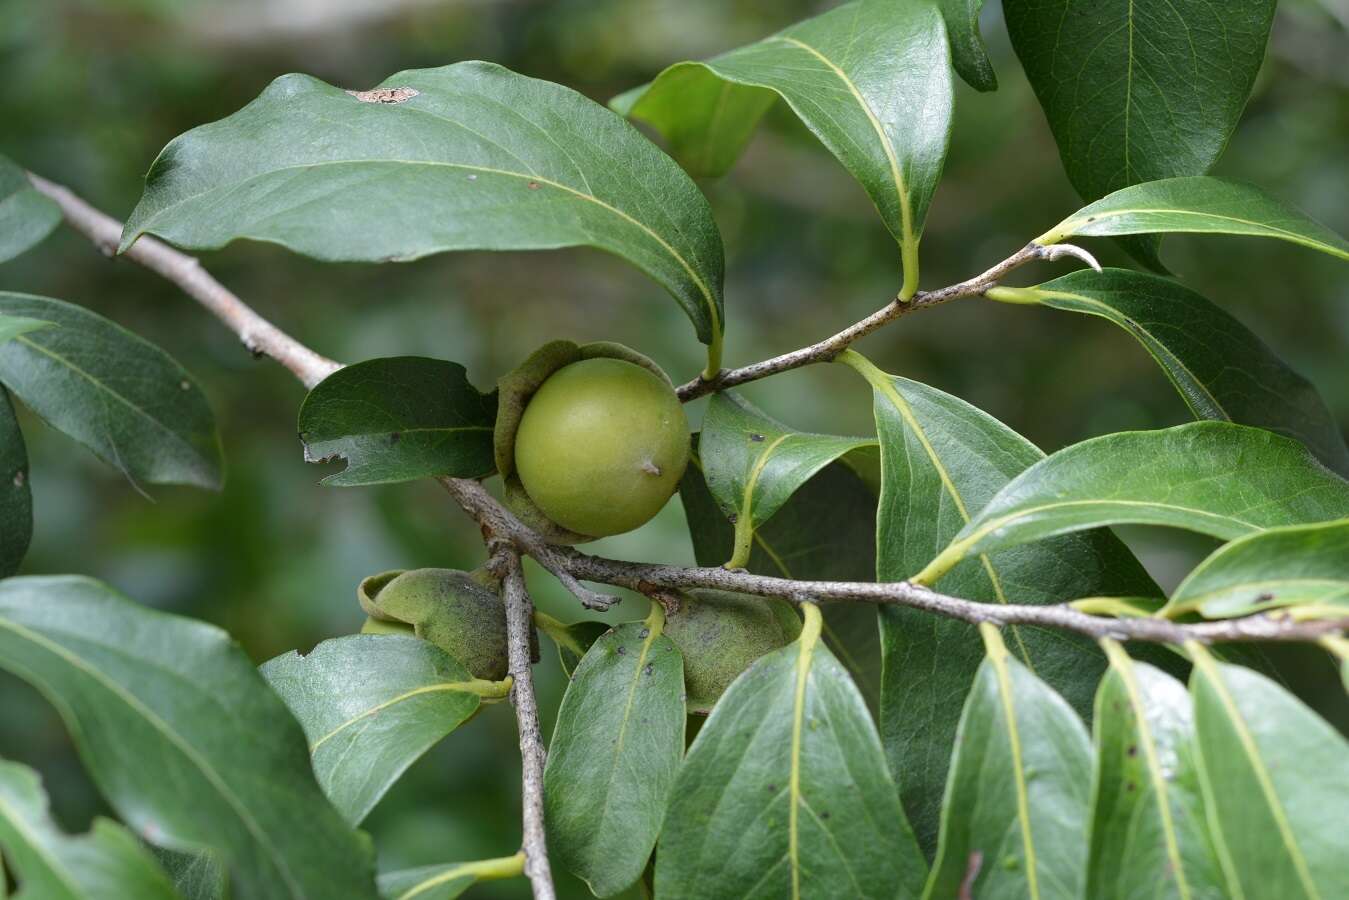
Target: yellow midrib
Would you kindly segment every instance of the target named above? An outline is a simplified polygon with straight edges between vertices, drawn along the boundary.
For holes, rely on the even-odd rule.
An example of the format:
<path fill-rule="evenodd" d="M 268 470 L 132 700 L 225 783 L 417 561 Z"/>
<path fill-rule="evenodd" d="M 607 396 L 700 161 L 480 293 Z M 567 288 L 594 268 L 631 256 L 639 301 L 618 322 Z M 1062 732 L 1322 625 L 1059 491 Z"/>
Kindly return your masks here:
<path fill-rule="evenodd" d="M 799 809 L 801 802 L 800 777 L 805 703 L 810 665 L 821 632 L 822 622 L 820 611 L 814 604 L 807 602 L 802 604 L 804 619 L 801 635 L 798 639 L 798 654 L 793 713 L 789 781 L 789 842 L 788 853 L 792 882 L 792 900 L 801 900 L 799 846 Z"/>
<path fill-rule="evenodd" d="M 1144 749 L 1144 756 L 1157 800 L 1163 828 L 1168 859 L 1182 900 L 1188 900 L 1192 896 L 1180 851 L 1165 778 L 1162 773 L 1146 712 L 1134 673 L 1132 661 L 1117 642 L 1108 639 L 1102 643 L 1111 665 L 1120 675 L 1132 706 L 1141 744 Z"/>
<path fill-rule="evenodd" d="M 1027 889 L 1032 900 L 1039 900 L 1038 875 L 1022 749 L 1011 686 L 1010 673 L 1006 665 L 1007 650 L 996 627 L 988 623 L 981 623 L 979 627 L 985 642 L 988 659 L 992 665 L 998 682 L 1000 699 L 1003 706 L 1013 770 L 1020 828 L 1022 835 L 1026 866 Z"/>
<path fill-rule="evenodd" d="M 1349 251 L 1301 233 L 1267 223 L 1246 219 L 1236 216 L 1208 211 L 1171 208 L 1126 207 L 1093 212 L 1088 207 L 1082 212 L 1090 212 L 1088 216 L 1075 215 L 1034 241 L 1040 244 L 1051 244 L 1073 234 L 1084 233 L 1076 230 L 1081 225 L 1092 224 L 1101 220 L 1137 214 L 1157 214 L 1185 216 L 1238 223 L 1258 230 L 1254 236 L 1275 235 L 1292 242 L 1317 249 L 1349 260 Z"/>
<path fill-rule="evenodd" d="M 944 489 L 951 498 L 964 522 L 968 524 L 971 518 L 962 497 L 950 475 L 910 406 L 894 386 L 889 375 L 874 367 L 869 361 L 864 361 L 868 369 L 862 373 L 890 402 L 919 441 L 939 477 Z M 980 554 L 980 560 L 993 588 L 996 601 L 1002 604 L 1008 603 L 999 575 L 986 554 Z M 1019 629 L 1015 626 L 1010 626 L 1022 660 L 1034 672 L 1034 666 Z"/>
<path fill-rule="evenodd" d="M 1156 508 L 1181 511 L 1194 516 L 1226 523 L 1235 523 L 1253 532 L 1259 530 L 1258 526 L 1233 516 L 1210 513 L 1190 507 L 1153 501 L 1096 498 L 1087 500 L 1059 501 L 1020 509 L 991 520 L 970 533 L 967 537 L 953 542 L 926 568 L 911 580 L 926 584 L 929 580 L 938 579 L 965 558 L 966 549 L 975 546 L 991 533 L 1017 520 L 1033 516 L 1046 511 L 1079 506 L 1111 506 Z"/>
<path fill-rule="evenodd" d="M 242 183 L 293 169 L 304 170 L 333 165 L 385 164 L 440 167 L 479 172 L 515 178 L 547 186 L 568 193 L 602 208 L 632 224 L 659 244 L 664 251 L 677 261 L 702 295 L 708 314 L 714 341 L 721 332 L 721 324 L 714 297 L 705 281 L 682 255 L 652 228 L 626 212 L 590 194 L 543 176 L 472 164 L 429 160 L 406 160 L 394 158 L 376 159 L 351 159 L 320 161 L 298 165 L 277 167 L 242 180 Z M 136 231 L 138 236 L 152 231 L 154 221 L 167 211 L 189 200 L 200 199 L 209 191 L 193 196 L 155 213 Z"/>
<path fill-rule="evenodd" d="M 332 738 L 361 721 L 374 716 L 400 703 L 405 702 L 417 696 L 434 693 L 447 692 L 474 693 L 465 689 L 465 682 L 447 682 L 430 685 L 425 685 L 399 694 L 365 710 L 340 724 L 318 739 L 310 748 L 311 757 L 320 747 Z"/>
<path fill-rule="evenodd" d="M 790 44 L 809 53 L 827 66 L 846 86 L 864 113 L 875 132 L 888 162 L 900 206 L 901 220 L 901 238 L 904 245 L 910 248 L 915 242 L 910 201 L 901 167 L 883 126 L 851 78 L 836 64 L 816 48 L 796 38 L 783 35 L 768 39 Z"/>
<path fill-rule="evenodd" d="M 1307 865 L 1269 774 L 1265 767 L 1258 748 L 1231 696 L 1212 658 L 1204 647 L 1192 642 L 1186 645 L 1191 652 L 1195 665 L 1208 680 L 1229 718 L 1243 751 L 1247 757 L 1264 799 L 1307 896 L 1319 900 L 1321 896 Z"/>
<path fill-rule="evenodd" d="M 236 814 L 243 825 L 274 861 L 277 872 L 281 875 L 292 895 L 298 897 L 304 894 L 283 856 L 278 852 L 247 808 L 241 806 L 219 774 L 200 754 L 197 749 L 175 732 L 166 722 L 134 695 L 58 643 L 15 622 L 0 620 L 0 628 L 7 629 L 57 657 L 73 668 L 83 673 L 141 715 L 152 728 L 161 733 L 167 742 L 176 747 L 197 769 L 206 781 L 214 787 L 222 799 Z"/>
<path fill-rule="evenodd" d="M 1081 303 L 1099 310 L 1095 315 L 1125 326 L 1147 336 L 1166 352 L 1171 363 L 1188 376 L 1192 384 L 1207 397 L 1214 408 L 1222 412 L 1225 421 L 1232 421 L 1220 402 L 1185 363 L 1160 342 L 1149 330 L 1136 320 L 1105 303 L 1095 298 L 1071 292 L 1050 290 L 1032 289 L 1034 292 L 1050 298 L 1058 298 Z M 1144 345 L 1156 359 L 1156 354 L 1151 353 L 1151 348 Z"/>
<path fill-rule="evenodd" d="M 748 556 L 755 528 L 753 512 L 754 506 L 754 492 L 759 478 L 775 450 L 786 440 L 791 437 L 791 433 L 783 433 L 767 445 L 755 460 L 748 474 L 744 485 L 740 513 L 735 525 L 736 532 L 734 561 L 743 566 L 748 563 Z"/>

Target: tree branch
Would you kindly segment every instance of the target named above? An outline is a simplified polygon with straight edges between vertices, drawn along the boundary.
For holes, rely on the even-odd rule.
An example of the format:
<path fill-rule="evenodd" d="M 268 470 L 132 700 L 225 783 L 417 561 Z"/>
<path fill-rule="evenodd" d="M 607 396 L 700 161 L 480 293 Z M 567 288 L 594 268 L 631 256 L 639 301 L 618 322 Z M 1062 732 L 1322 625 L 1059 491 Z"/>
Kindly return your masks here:
<path fill-rule="evenodd" d="M 1099 272 L 1101 266 L 1087 251 L 1070 244 L 1043 246 L 1031 243 L 981 274 L 965 281 L 934 291 L 919 291 L 907 303 L 896 298 L 872 314 L 832 336 L 816 343 L 775 357 L 735 369 L 722 369 L 713 379 L 697 378 L 679 387 L 677 393 L 682 401 L 687 402 L 704 395 L 814 363 L 829 362 L 853 343 L 912 311 L 965 297 L 978 296 L 995 286 L 1010 272 L 1033 260 L 1053 260 L 1069 256 L 1081 259 Z"/>
<path fill-rule="evenodd" d="M 443 477 L 439 482 L 471 517 L 482 526 L 487 537 L 505 545 L 507 589 L 524 597 L 513 606 L 528 608 L 517 553 L 525 553 L 553 574 L 588 606 L 604 609 L 616 599 L 585 588 L 581 579 L 650 593 L 691 588 L 712 588 L 797 601 L 849 601 L 904 606 L 971 623 L 1018 624 L 1063 629 L 1090 637 L 1180 644 L 1191 642 L 1315 641 L 1349 631 L 1349 618 L 1297 621 L 1291 616 L 1269 613 L 1228 620 L 1183 624 L 1152 617 L 1118 618 L 1091 615 L 1064 604 L 1045 606 L 977 602 L 950 596 L 907 582 L 814 582 L 770 577 L 719 568 L 679 567 L 605 559 L 549 544 L 491 496 L 477 481 Z M 262 319 L 202 269 L 196 260 L 145 236 L 124 255 L 172 279 L 248 343 L 280 362 L 308 386 L 341 366 L 314 353 Z M 722 371 L 715 380 L 691 382 L 679 389 L 684 399 L 834 357 L 854 341 L 911 309 L 983 293 L 1014 269 L 1030 261 L 1072 255 L 1099 269 L 1091 255 L 1071 245 L 1039 246 L 1032 243 L 977 277 L 936 291 L 918 293 L 908 304 L 893 303 L 838 335 L 801 350 L 742 368 Z M 116 246 L 122 226 L 63 188 L 33 175 L 34 184 L 60 205 L 68 220 L 107 252 Z M 528 645 L 523 678 L 512 658 L 517 701 L 532 709 L 537 729 L 537 710 L 528 673 Z M 524 750 L 526 713 L 520 712 Z M 541 773 L 542 746 L 534 759 Z"/>
<path fill-rule="evenodd" d="M 509 540 L 514 547 L 537 562 L 554 577 L 588 609 L 606 611 L 622 598 L 599 593 L 584 586 L 568 571 L 560 559 L 557 548 L 525 525 L 509 510 L 495 500 L 479 482 L 468 479 L 443 477 L 436 479 L 462 508 L 489 533 L 510 536 Z"/>
<path fill-rule="evenodd" d="M 546 754 L 540 729 L 537 703 L 532 680 L 531 636 L 533 627 L 533 604 L 526 588 L 519 555 L 511 548 L 505 551 L 506 570 L 503 580 L 503 601 L 506 608 L 508 635 L 509 668 L 514 681 L 512 700 L 516 713 L 522 764 L 522 851 L 525 855 L 524 873 L 530 880 L 535 900 L 556 900 L 547 852 L 544 826 L 543 777 Z"/>
<path fill-rule="evenodd" d="M 183 253 L 150 236 L 143 236 L 123 255 L 169 280 L 207 309 L 236 334 L 250 354 L 270 357 L 287 369 L 309 389 L 342 366 L 309 349 L 262 317 L 204 270 L 196 258 Z M 61 210 L 68 224 L 87 237 L 108 257 L 115 257 L 122 233 L 123 224 L 89 204 L 64 187 L 29 172 L 29 178 L 36 189 L 54 201 Z"/>

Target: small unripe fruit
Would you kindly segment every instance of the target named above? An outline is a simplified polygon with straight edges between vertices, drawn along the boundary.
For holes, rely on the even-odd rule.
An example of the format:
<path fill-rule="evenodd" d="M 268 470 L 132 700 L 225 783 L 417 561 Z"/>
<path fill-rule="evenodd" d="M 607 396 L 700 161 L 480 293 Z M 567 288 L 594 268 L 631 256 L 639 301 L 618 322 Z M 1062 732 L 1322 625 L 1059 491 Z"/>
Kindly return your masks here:
<path fill-rule="evenodd" d="M 801 629 L 801 619 L 789 603 L 777 598 L 763 598 L 712 590 L 698 590 L 682 596 L 678 610 L 667 614 L 663 631 L 679 648 L 684 660 L 686 703 L 690 713 L 707 715 L 728 686 L 757 659 L 795 640 Z"/>
<path fill-rule="evenodd" d="M 360 634 L 389 635 L 404 635 L 411 636 L 415 634 L 415 630 L 413 626 L 399 622 L 368 617 L 360 630 Z"/>
<path fill-rule="evenodd" d="M 647 522 L 665 505 L 679 484 L 689 456 L 689 426 L 681 404 L 670 385 L 648 369 L 623 359 L 596 357 L 566 365 L 547 378 L 528 402 L 515 437 L 515 468 L 529 499 L 552 521 L 573 532 L 596 537 L 627 532 Z"/>
<path fill-rule="evenodd" d="M 423 568 L 404 572 L 383 585 L 372 599 L 382 614 L 413 626 L 416 635 L 440 647 L 459 662 L 475 677 L 493 681 L 503 680 L 509 670 L 505 608 L 498 595 L 467 573 L 449 569 Z"/>

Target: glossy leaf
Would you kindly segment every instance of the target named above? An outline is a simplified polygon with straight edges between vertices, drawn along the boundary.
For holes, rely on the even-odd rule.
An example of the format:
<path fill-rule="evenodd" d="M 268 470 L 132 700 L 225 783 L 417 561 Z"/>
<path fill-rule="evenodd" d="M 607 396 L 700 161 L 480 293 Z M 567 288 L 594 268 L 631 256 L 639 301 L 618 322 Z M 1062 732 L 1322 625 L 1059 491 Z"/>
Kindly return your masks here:
<path fill-rule="evenodd" d="M 37 244 L 50 234 L 61 221 L 62 215 L 56 204 L 33 187 L 24 170 L 5 157 L 0 156 L 0 263 L 16 257 Z"/>
<path fill-rule="evenodd" d="M 882 486 L 878 516 L 876 577 L 884 581 L 904 580 L 920 569 L 965 526 L 970 517 L 1021 471 L 1044 457 L 1031 443 L 979 409 L 931 387 L 881 372 L 858 355 L 842 357 L 866 377 L 874 389 L 877 430 L 881 443 Z M 966 695 L 986 654 L 975 627 L 915 610 L 888 608 L 881 611 L 882 685 L 879 722 L 887 754 L 920 843 L 930 851 L 936 844 L 942 794 L 961 711 L 952 698 Z M 935 585 L 945 593 L 987 602 L 1049 604 L 1087 596 L 1161 596 L 1161 591 L 1123 545 L 1107 532 L 1095 531 L 1004 551 L 961 563 Z M 1008 641 L 1016 658 L 1049 683 L 1084 717 L 1090 714 L 1095 685 L 1105 666 L 1104 656 L 1092 642 L 1060 632 L 1023 627 L 1008 628 Z"/>
<path fill-rule="evenodd" d="M 917 578 L 927 584 L 967 557 L 1089 528 L 1128 523 L 1182 528 L 1228 540 L 1269 528 L 1349 517 L 1349 483 L 1325 468 L 1301 444 L 1264 430 L 1218 422 L 1199 422 L 1156 431 L 1124 432 L 1091 439 L 1065 448 L 1031 467 L 1002 489 Z"/>
<path fill-rule="evenodd" d="M 906 822 L 874 728 L 861 696 L 843 669 L 820 641 L 821 621 L 818 610 L 807 603 L 804 628 L 799 640 L 756 661 L 724 694 L 696 738 L 679 773 L 656 856 L 655 893 L 662 898 L 745 897 L 914 897 L 919 892 L 926 867 Z"/>
<path fill-rule="evenodd" d="M 213 416 L 203 392 L 186 370 L 160 349 L 91 311 L 62 301 L 30 295 L 0 292 L 0 314 L 49 321 L 56 326 L 23 333 L 0 345 L 0 381 L 45 421 L 81 443 L 135 482 L 187 484 L 210 489 L 220 489 L 223 480 L 221 448 Z"/>
<path fill-rule="evenodd" d="M 358 824 L 413 762 L 477 711 L 481 697 L 465 689 L 474 677 L 459 663 L 430 642 L 403 635 L 354 635 L 325 641 L 304 656 L 292 651 L 262 665 L 261 674 L 286 704 L 304 729 L 318 782 L 343 817 L 352 825 Z"/>
<path fill-rule="evenodd" d="M 0 386 L 0 534 L 5 538 L 0 543 L 0 578 L 7 577 L 16 572 L 29 547 L 33 527 L 32 502 L 26 446 L 8 393 Z"/>
<path fill-rule="evenodd" d="M 985 0 L 938 0 L 944 16 L 950 41 L 953 67 L 963 80 L 976 89 L 984 92 L 997 90 L 997 78 L 983 41 L 980 30 L 979 19 Z"/>
<path fill-rule="evenodd" d="M 1084 726 L 1062 698 L 1010 655 L 995 629 L 984 625 L 989 657 L 981 664 L 963 710 L 943 804 L 940 840 L 925 898 L 956 898 L 964 884 L 968 897 L 1078 898 L 1083 894 L 1092 752 Z"/>
<path fill-rule="evenodd" d="M 1262 61 L 1276 0 L 1247 0 L 1234 4 L 1214 4 L 1201 0 L 1048 0 L 1003 5 L 1011 41 L 1048 120 L 1071 183 L 1088 202 L 1130 185 L 1181 176 L 1203 176 L 1215 163 L 1237 125 Z M 1141 258 L 1155 264 L 1156 243 L 1134 242 Z"/>
<path fill-rule="evenodd" d="M 493 429 L 496 416 L 496 394 L 481 394 L 468 380 L 465 368 L 458 363 L 419 357 L 395 357 L 370 360 L 341 368 L 314 388 L 306 397 L 299 412 L 298 426 L 307 461 L 322 462 L 339 456 L 348 462 L 345 469 L 322 480 L 332 486 L 370 485 L 439 476 L 474 478 L 493 473 Z"/>
<path fill-rule="evenodd" d="M 348 92 L 303 74 L 281 76 L 239 113 L 180 135 L 164 149 L 148 173 L 146 193 L 125 225 L 122 250 L 147 232 L 189 248 L 217 248 L 239 238 L 271 241 L 324 261 L 404 261 L 448 250 L 513 250 L 589 246 L 617 254 L 643 269 L 673 294 L 695 325 L 700 341 L 720 347 L 723 247 L 707 201 L 680 168 L 620 118 L 572 90 L 482 62 L 464 62 L 446 67 L 398 72 L 370 92 Z"/>
<path fill-rule="evenodd" d="M 611 105 L 621 113 L 648 122 L 669 139 L 678 158 L 697 175 L 721 175 L 739 155 L 773 94 L 779 95 L 865 189 L 901 248 L 907 286 L 917 280 L 917 248 L 929 202 L 941 172 L 949 135 L 952 101 L 949 54 L 941 13 L 931 0 L 855 0 L 758 42 L 703 62 L 682 62 L 664 71 L 655 81 L 615 98 Z"/>
<path fill-rule="evenodd" d="M 661 632 L 663 617 L 655 605 L 648 621 L 622 624 L 599 638 L 589 649 L 565 691 L 549 750 L 544 782 L 545 812 L 550 853 L 568 870 L 584 880 L 596 896 L 609 898 L 639 880 L 655 845 L 683 753 L 685 721 L 683 662 L 677 646 Z"/>
<path fill-rule="evenodd" d="M 1267 609 L 1297 605 L 1349 605 L 1349 519 L 1317 525 L 1287 527 L 1257 533 L 1226 544 L 1209 556 L 1176 588 L 1166 610 L 1171 615 L 1194 611 L 1208 618 L 1239 616 Z"/>
<path fill-rule="evenodd" d="M 23 765 L 0 761 L 0 843 L 24 897 L 45 900 L 174 900 L 178 897 L 168 877 L 141 843 L 121 826 L 102 818 L 95 819 L 91 832 L 74 838 L 63 833 L 50 815 L 47 796 L 36 773 Z M 0 869 L 0 883 L 5 873 Z"/>
<path fill-rule="evenodd" d="M 755 533 L 747 567 L 750 572 L 778 577 L 817 580 L 865 581 L 874 578 L 876 551 L 875 531 L 876 495 L 855 467 L 864 461 L 855 453 L 825 467 L 794 494 L 778 512 Z M 825 643 L 847 669 L 873 710 L 879 703 L 880 659 L 876 610 L 861 604 L 828 604 L 823 609 Z M 688 523 L 695 559 L 701 566 L 717 566 L 730 557 L 734 542 L 733 528 L 708 490 L 695 456 L 685 473 L 679 493 Z"/>
<path fill-rule="evenodd" d="M 1073 237 L 1179 232 L 1210 233 L 1267 237 L 1287 241 L 1349 260 L 1349 241 L 1290 205 L 1249 184 L 1218 177 L 1181 177 L 1146 183 L 1118 190 L 1078 211 L 1035 241 L 1047 245 Z"/>
<path fill-rule="evenodd" d="M 521 875 L 524 860 L 523 853 L 514 857 L 470 862 L 434 865 L 384 874 L 378 878 L 380 900 L 453 900 L 481 880 Z"/>
<path fill-rule="evenodd" d="M 152 843 L 178 850 L 218 849 L 228 861 L 231 889 L 237 900 L 259 898 L 374 897 L 372 852 L 368 842 L 345 824 L 315 782 L 301 729 L 237 645 L 218 628 L 141 607 L 104 585 L 81 577 L 10 578 L 0 583 L 0 665 L 37 687 L 53 704 L 67 724 L 87 770 L 120 817 Z"/>
<path fill-rule="evenodd" d="M 1184 684 L 1152 666 L 1134 661 L 1115 643 L 1106 648 L 1112 663 L 1097 692 L 1094 722 L 1095 773 L 1093 778 L 1091 824 L 1086 896 L 1111 900 L 1165 898 L 1180 900 L 1222 900 L 1228 895 L 1207 830 L 1194 746 L 1193 708 Z"/>
<path fill-rule="evenodd" d="M 699 447 L 703 473 L 714 498 L 735 528 L 735 546 L 728 567 L 744 568 L 752 551 L 754 531 L 773 516 L 794 493 L 823 468 L 851 451 L 875 445 L 875 440 L 800 432 L 771 418 L 740 397 L 727 391 L 713 395 L 705 412 Z"/>
<path fill-rule="evenodd" d="M 1138 340 L 1162 369 L 1196 417 L 1260 426 L 1293 437 L 1308 446 L 1327 465 L 1343 474 L 1349 471 L 1349 453 L 1337 423 L 1313 385 L 1292 370 L 1267 345 L 1232 316 L 1203 297 L 1170 279 L 1122 269 L 1081 270 L 1030 289 L 1004 289 L 993 298 L 1010 297 L 1015 302 L 1036 302 L 1052 308 L 1098 316 L 1116 324 Z"/>
<path fill-rule="evenodd" d="M 1344 837 L 1349 816 L 1349 746 L 1344 737 L 1273 681 L 1242 667 L 1219 663 L 1199 648 L 1191 681 L 1201 774 L 1210 827 L 1229 881 L 1229 895 L 1252 897 L 1327 898 L 1349 896 L 1349 869 L 1344 864 Z"/>

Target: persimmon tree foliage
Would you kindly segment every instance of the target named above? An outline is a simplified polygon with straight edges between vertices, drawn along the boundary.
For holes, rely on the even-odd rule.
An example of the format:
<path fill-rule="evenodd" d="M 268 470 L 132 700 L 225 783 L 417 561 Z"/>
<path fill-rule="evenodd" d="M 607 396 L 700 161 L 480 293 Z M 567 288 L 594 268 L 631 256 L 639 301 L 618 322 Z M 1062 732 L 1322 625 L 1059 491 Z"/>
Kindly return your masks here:
<path fill-rule="evenodd" d="M 1263 55 L 1275 2 L 1005 2 L 1009 34 L 1085 206 L 964 283 L 922 287 L 920 239 L 948 146 L 955 73 L 982 91 L 997 86 L 977 30 L 981 0 L 858 0 L 706 61 L 680 62 L 604 106 L 569 89 L 478 61 L 396 73 L 372 90 L 345 90 L 301 74 L 282 75 L 239 112 L 176 137 L 160 154 L 125 225 L 14 162 L 0 163 L 0 260 L 22 253 L 61 222 L 175 282 L 258 355 L 274 358 L 310 390 L 297 414 L 305 457 L 346 462 L 323 483 L 343 488 L 431 478 L 482 528 L 482 568 L 375 573 L 356 589 L 367 627 L 256 666 L 220 629 L 146 608 L 91 578 L 18 576 L 33 519 L 25 450 L 11 396 L 137 483 L 221 487 L 221 440 L 198 382 L 165 351 L 78 305 L 49 297 L 0 292 L 0 664 L 47 695 L 120 823 L 99 821 L 87 836 L 62 834 L 33 771 L 0 761 L 0 888 L 39 898 L 451 898 L 481 879 L 527 876 L 535 897 L 553 896 L 552 869 L 571 870 L 604 898 L 638 885 L 658 897 L 1349 897 L 1349 745 L 1286 685 L 1258 642 L 1349 668 L 1349 450 L 1317 392 L 1220 304 L 1165 273 L 1159 248 L 1167 232 L 1269 237 L 1349 260 L 1349 242 L 1258 187 L 1206 175 L 1236 126 Z M 240 239 L 272 242 L 319 260 L 388 264 L 446 251 L 597 247 L 638 267 L 669 292 L 708 351 L 706 367 L 680 386 L 636 348 L 555 340 L 483 390 L 456 361 L 398 356 L 339 366 L 273 327 L 178 249 L 210 250 Z M 895 242 L 895 292 L 875 314 L 815 344 L 736 368 L 725 334 L 723 248 L 711 210 L 694 179 L 728 171 L 770 106 L 782 101 L 865 190 Z M 1126 330 L 1159 365 L 1196 420 L 1160 430 L 1096 435 L 1047 456 L 1009 426 L 955 396 L 879 368 L 850 345 L 915 310 L 959 300 L 1034 305 L 1100 317 Z M 522 766 L 522 843 L 493 858 L 380 874 L 362 820 L 418 756 L 503 699 L 517 710 Z M 798 367 L 843 365 L 874 401 L 874 437 L 808 433 L 763 414 L 733 389 Z M 638 526 L 677 491 L 699 567 L 606 559 L 576 548 L 595 536 Z M 1168 597 L 1109 528 L 1126 523 L 1187 530 L 1223 541 Z M 578 599 L 574 624 L 533 612 L 520 559 L 530 556 Z M 557 659 L 571 678 L 546 749 L 530 672 Z M 609 628 L 583 616 L 615 602 L 608 585 L 651 597 L 647 617 Z M 1118 238 L 1145 270 L 1101 268 L 1077 240 Z M 1032 288 L 1000 284 L 1013 269 L 1057 258 L 1080 268 Z M 683 404 L 705 398 L 699 434 L 689 435 Z"/>

